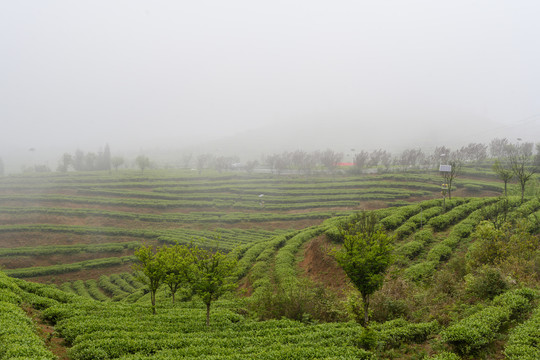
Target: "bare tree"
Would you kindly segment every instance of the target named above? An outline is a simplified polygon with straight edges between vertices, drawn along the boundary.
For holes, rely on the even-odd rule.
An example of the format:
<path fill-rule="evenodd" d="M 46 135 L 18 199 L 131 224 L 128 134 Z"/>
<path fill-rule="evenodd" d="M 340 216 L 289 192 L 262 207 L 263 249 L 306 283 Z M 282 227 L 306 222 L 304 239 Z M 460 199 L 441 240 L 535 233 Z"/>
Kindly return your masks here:
<path fill-rule="evenodd" d="M 182 168 L 186 169 L 191 167 L 190 166 L 191 160 L 193 156 L 193 153 L 189 152 L 185 153 L 184 153 L 181 158 L 181 164 Z"/>
<path fill-rule="evenodd" d="M 272 173 L 277 172 L 275 173 L 280 174 L 287 166 L 289 162 L 287 153 L 282 153 L 284 154 L 273 154 L 266 157 L 265 162 L 270 166 Z"/>
<path fill-rule="evenodd" d="M 115 156 L 111 158 L 111 164 L 115 171 L 118 171 L 118 168 L 122 165 L 124 164 L 124 158 L 120 156 Z"/>
<path fill-rule="evenodd" d="M 521 191 L 521 201 L 523 204 L 526 184 L 532 177 L 537 170 L 533 163 L 532 152 L 532 143 L 527 143 L 519 145 L 514 145 L 509 148 L 510 150 L 509 162 L 514 175 L 520 185 Z"/>
<path fill-rule="evenodd" d="M 139 155 L 135 160 L 136 165 L 140 168 L 142 173 L 144 173 L 144 170 L 150 166 L 150 162 L 149 158 L 143 155 Z"/>
<path fill-rule="evenodd" d="M 464 161 L 475 162 L 479 162 L 487 158 L 487 145 L 479 143 L 470 143 L 466 146 L 457 151 L 460 153 L 460 158 Z"/>
<path fill-rule="evenodd" d="M 510 180 L 514 177 L 514 173 L 512 169 L 508 163 L 507 158 L 505 162 L 505 160 L 497 159 L 493 165 L 493 169 L 494 171 L 497 175 L 504 183 L 504 195 L 507 196 L 507 185 Z"/>
<path fill-rule="evenodd" d="M 69 168 L 73 161 L 71 154 L 67 153 L 64 153 L 62 156 L 61 160 L 60 158 L 60 163 L 57 169 L 60 172 L 67 172 Z"/>
<path fill-rule="evenodd" d="M 449 147 L 443 146 L 439 146 L 441 147 L 436 147 L 432 155 L 428 158 L 430 158 L 430 164 L 433 166 L 437 166 L 439 165 L 442 158 L 450 156 L 451 151 Z"/>
<path fill-rule="evenodd" d="M 463 163 L 461 159 L 455 157 L 449 161 L 448 164 L 451 167 L 449 172 L 443 172 L 441 173 L 448 187 L 448 197 L 450 201 L 451 199 L 452 186 L 454 181 L 460 174 Z"/>
<path fill-rule="evenodd" d="M 245 168 L 246 170 L 249 174 L 253 173 L 254 170 L 258 165 L 259 164 L 257 160 L 249 160 L 251 161 L 247 161 Z"/>
<path fill-rule="evenodd" d="M 508 156 L 508 147 L 510 144 L 507 138 L 496 138 L 492 140 L 491 141 L 489 145 L 489 151 L 492 157 L 497 158 L 504 158 Z"/>
<path fill-rule="evenodd" d="M 209 154 L 200 154 L 197 158 L 197 168 L 199 175 L 201 174 L 203 169 L 207 168 L 212 158 L 213 157 Z"/>
<path fill-rule="evenodd" d="M 381 162 L 383 166 L 384 166 L 386 171 L 388 171 L 392 163 L 392 156 L 390 152 L 386 151 L 385 150 L 383 154 L 381 154 Z"/>
<path fill-rule="evenodd" d="M 339 163 L 343 157 L 343 153 L 337 153 L 332 150 L 328 149 L 327 150 L 321 153 L 320 156 L 321 163 L 325 166 L 330 173 L 333 173 L 337 167 Z"/>
<path fill-rule="evenodd" d="M 214 159 L 214 168 L 220 173 L 225 170 L 231 170 L 233 166 L 234 163 L 239 161 L 240 160 L 236 157 L 232 156 L 221 156 Z"/>
<path fill-rule="evenodd" d="M 399 164 L 405 167 L 414 167 L 418 165 L 424 161 L 425 157 L 425 156 L 421 149 L 405 149 L 401 154 L 399 160 Z"/>
<path fill-rule="evenodd" d="M 358 153 L 354 155 L 353 162 L 356 168 L 359 172 L 366 166 L 369 158 L 369 153 L 363 150 Z"/>
<path fill-rule="evenodd" d="M 534 166 L 537 168 L 535 169 L 540 169 L 540 143 L 537 143 L 536 146 L 536 154 L 534 160 Z"/>

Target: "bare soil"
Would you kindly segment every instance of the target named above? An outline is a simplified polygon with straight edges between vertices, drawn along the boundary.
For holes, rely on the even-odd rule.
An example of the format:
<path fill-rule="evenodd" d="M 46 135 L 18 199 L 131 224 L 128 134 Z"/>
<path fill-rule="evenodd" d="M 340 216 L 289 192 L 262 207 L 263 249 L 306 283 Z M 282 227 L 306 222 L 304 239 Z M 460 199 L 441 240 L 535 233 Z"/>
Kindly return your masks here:
<path fill-rule="evenodd" d="M 67 355 L 67 348 L 65 345 L 64 339 L 58 337 L 54 330 L 52 326 L 48 324 L 43 321 L 41 316 L 41 312 L 29 306 L 22 306 L 23 310 L 26 312 L 27 316 L 31 318 L 35 325 L 37 329 L 37 333 L 44 342 L 46 346 L 52 353 L 58 357 L 58 360 L 69 360 L 69 357 Z"/>
<path fill-rule="evenodd" d="M 316 282 L 321 283 L 326 287 L 335 290 L 338 294 L 347 288 L 348 278 L 336 261 L 329 253 L 335 246 L 327 239 L 325 235 L 321 235 L 307 242 L 303 249 L 303 259 L 299 265 L 304 274 L 312 280 Z"/>
<path fill-rule="evenodd" d="M 92 279 L 97 280 L 102 274 L 107 276 L 124 272 L 132 272 L 132 264 L 123 264 L 123 265 L 94 269 L 90 269 L 86 270 L 68 273 L 26 278 L 23 280 L 41 283 L 61 285 L 62 283 L 75 281 L 78 280 L 82 280 L 84 281 Z"/>
<path fill-rule="evenodd" d="M 141 238 L 136 238 L 124 236 L 88 235 L 77 235 L 61 233 L 50 233 L 35 231 L 23 232 L 0 233 L 0 247 L 3 248 L 26 247 L 30 247 L 50 245 L 65 245 L 88 244 L 141 241 Z"/>
<path fill-rule="evenodd" d="M 133 250 L 125 250 L 121 252 L 109 252 L 87 253 L 65 254 L 40 255 L 38 256 L 22 256 L 6 257 L 0 258 L 0 266 L 8 269 L 12 269 L 41 266 L 47 266 L 63 264 L 67 264 L 89 260 L 93 259 L 128 256 L 133 254 Z"/>

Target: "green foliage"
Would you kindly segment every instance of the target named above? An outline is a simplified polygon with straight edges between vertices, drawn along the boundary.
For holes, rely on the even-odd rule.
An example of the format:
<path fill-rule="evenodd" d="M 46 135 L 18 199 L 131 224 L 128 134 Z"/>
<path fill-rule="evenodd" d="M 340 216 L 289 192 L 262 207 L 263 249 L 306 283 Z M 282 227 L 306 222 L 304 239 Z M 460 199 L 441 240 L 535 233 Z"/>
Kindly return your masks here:
<path fill-rule="evenodd" d="M 130 294 L 128 293 L 112 282 L 110 278 L 104 275 L 103 275 L 101 276 L 100 276 L 98 284 L 100 288 L 104 290 L 105 292 L 111 296 L 113 301 L 119 301 L 125 298 Z"/>
<path fill-rule="evenodd" d="M 484 265 L 500 265 L 512 257 L 516 257 L 522 260 L 532 260 L 536 255 L 540 253 L 540 237 L 532 234 L 528 231 L 528 223 L 519 221 L 515 227 L 508 223 L 501 224 L 498 228 L 491 222 L 486 221 L 479 224 L 472 235 L 475 240 L 474 244 L 469 251 L 469 267 L 474 268 Z"/>
<path fill-rule="evenodd" d="M 381 287 L 384 280 L 384 274 L 386 270 L 390 265 L 392 260 L 392 244 L 393 238 L 388 236 L 380 227 L 376 226 L 376 216 L 372 213 L 362 213 L 359 222 L 348 227 L 354 232 L 344 232 L 343 248 L 339 251 L 335 251 L 334 255 L 338 263 L 343 269 L 353 284 L 360 292 L 362 296 L 365 309 L 364 314 L 364 324 L 368 324 L 368 318 L 369 296 Z"/>
<path fill-rule="evenodd" d="M 162 283 L 165 273 L 165 269 L 163 265 L 162 260 L 155 252 L 153 246 L 143 246 L 134 253 L 138 261 L 134 266 L 134 270 L 139 274 L 139 279 L 146 284 L 151 295 L 152 311 L 154 315 L 156 312 L 156 300 L 155 296 L 158 289 Z"/>
<path fill-rule="evenodd" d="M 426 341 L 429 336 L 439 331 L 439 324 L 435 321 L 424 323 L 411 323 L 403 319 L 396 319 L 373 327 L 380 332 L 378 339 L 383 347 L 397 347 L 404 343 L 420 343 Z"/>
<path fill-rule="evenodd" d="M 20 307 L 14 304 L 0 301 L 0 358 L 5 359 L 35 359 L 52 360 L 57 358 L 53 354 L 46 349 L 45 345 L 35 332 L 33 324 Z"/>
<path fill-rule="evenodd" d="M 495 201 L 495 198 L 486 198 L 484 199 L 474 199 L 464 204 L 460 205 L 445 213 L 441 215 L 431 218 L 428 223 L 431 226 L 437 231 L 441 231 L 445 229 L 449 226 L 466 217 L 474 211 Z"/>
<path fill-rule="evenodd" d="M 465 276 L 465 288 L 467 293 L 475 297 L 480 299 L 484 298 L 491 299 L 507 290 L 509 286 L 508 282 L 505 280 L 500 270 L 489 266 L 485 266 L 480 268 L 476 271 Z"/>
<path fill-rule="evenodd" d="M 443 243 L 441 243 L 436 245 L 428 252 L 427 256 L 427 260 L 430 261 L 434 261 L 438 262 L 445 261 L 449 259 L 452 253 L 452 248 L 451 248 Z"/>
<path fill-rule="evenodd" d="M 248 307 L 260 320 L 279 319 L 286 318 L 307 323 L 340 321 L 346 319 L 345 310 L 335 294 L 319 284 L 314 283 L 307 279 L 301 279 L 298 281 L 294 281 L 283 283 L 276 285 L 268 284 L 262 288 L 248 300 Z"/>
<path fill-rule="evenodd" d="M 412 281 L 424 281 L 429 279 L 434 273 L 438 264 L 438 261 L 426 261 L 411 266 L 405 270 L 404 274 L 406 278 Z"/>
<path fill-rule="evenodd" d="M 535 360 L 540 358 L 540 350 L 539 346 L 540 332 L 540 306 L 534 312 L 530 319 L 512 329 L 509 334 L 509 339 L 505 347 L 504 352 L 507 359 L 514 360 Z"/>
<path fill-rule="evenodd" d="M 0 272 L 0 359 L 29 359 L 52 360 L 57 358 L 52 353 L 48 351 L 44 343 L 38 336 L 32 322 L 18 305 L 24 300 L 29 299 L 22 289 L 17 285 L 17 281 L 9 278 Z"/>
<path fill-rule="evenodd" d="M 441 339 L 454 347 L 456 351 L 462 354 L 470 354 L 479 350 L 491 342 L 495 339 L 499 330 L 509 322 L 509 320 L 523 317 L 531 308 L 531 300 L 538 296 L 538 292 L 531 289 L 520 289 L 507 292 L 497 297 L 493 301 L 493 305 L 485 307 L 476 313 L 450 326 L 441 333 Z M 518 327 L 517 332 L 522 331 Z M 517 353 L 520 348 L 516 348 Z"/>
<path fill-rule="evenodd" d="M 213 252 L 204 249 L 194 248 L 193 251 L 194 267 L 195 271 L 193 275 L 192 286 L 194 291 L 201 299 L 206 306 L 207 310 L 206 325 L 210 326 L 210 309 L 212 302 L 216 301 L 224 294 L 229 291 L 233 290 L 236 286 L 234 282 L 234 272 L 237 260 L 218 251 Z"/>
<path fill-rule="evenodd" d="M 195 256 L 189 247 L 176 244 L 172 246 L 164 246 L 159 249 L 158 256 L 164 268 L 163 279 L 162 278 L 163 283 L 167 285 L 172 295 L 172 302 L 174 303 L 175 299 L 175 295 L 179 288 L 188 284 L 194 272 Z"/>
<path fill-rule="evenodd" d="M 456 351 L 462 354 L 469 354 L 478 350 L 493 341 L 502 325 L 509 320 L 511 312 L 508 308 L 502 307 L 490 306 L 450 326 L 441 332 L 441 339 L 454 347 Z"/>
<path fill-rule="evenodd" d="M 135 258 L 132 256 L 127 256 L 123 257 L 100 258 L 73 263 L 47 266 L 39 266 L 26 268 L 8 269 L 4 270 L 8 275 L 19 278 L 24 278 L 58 274 L 80 271 L 85 269 L 100 268 L 122 265 L 123 264 L 132 262 Z"/>
<path fill-rule="evenodd" d="M 428 358 L 425 359 L 427 360 L 461 360 L 461 357 L 454 353 L 448 352 L 443 352 Z"/>

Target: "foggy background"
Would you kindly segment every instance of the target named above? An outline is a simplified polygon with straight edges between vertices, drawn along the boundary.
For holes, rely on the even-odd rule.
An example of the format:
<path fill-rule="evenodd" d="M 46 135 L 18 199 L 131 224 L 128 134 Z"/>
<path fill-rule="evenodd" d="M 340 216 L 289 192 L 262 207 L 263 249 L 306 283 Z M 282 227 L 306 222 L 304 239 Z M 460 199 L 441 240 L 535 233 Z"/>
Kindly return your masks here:
<path fill-rule="evenodd" d="M 178 153 L 185 150 L 238 154 L 244 159 L 270 152 L 299 149 L 309 150 L 330 148 L 339 151 L 382 148 L 393 152 L 408 147 L 461 146 L 471 142 L 486 142 L 498 136 L 538 143 L 540 131 L 540 21 L 540 1 L 313 1 L 202 1 L 46 1 L 2 1 L 0 7 L 0 153 L 7 170 L 19 171 L 22 164 L 44 160 L 53 170 L 63 152 L 96 151 L 108 144 L 113 154 Z"/>

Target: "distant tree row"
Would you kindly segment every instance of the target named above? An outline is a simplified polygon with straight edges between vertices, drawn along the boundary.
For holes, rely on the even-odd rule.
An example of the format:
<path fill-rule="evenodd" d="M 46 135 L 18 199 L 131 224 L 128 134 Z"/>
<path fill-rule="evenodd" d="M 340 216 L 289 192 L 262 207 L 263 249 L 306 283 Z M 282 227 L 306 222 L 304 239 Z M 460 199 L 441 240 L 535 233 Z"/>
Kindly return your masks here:
<path fill-rule="evenodd" d="M 239 156 L 215 156 L 211 154 L 200 154 L 196 159 L 196 168 L 200 175 L 204 169 L 209 169 L 211 168 L 216 170 L 219 172 L 233 170 L 239 162 Z"/>
<path fill-rule="evenodd" d="M 109 145 L 107 144 L 104 149 L 99 151 L 97 154 L 93 152 L 84 153 L 82 150 L 77 149 L 74 154 L 64 153 L 61 158 L 57 170 L 61 172 L 67 172 L 71 166 L 75 171 L 90 171 L 105 170 L 110 171 L 112 163 Z"/>
<path fill-rule="evenodd" d="M 533 176 L 540 168 L 540 143 L 536 145 L 537 153 L 533 158 L 533 143 L 511 144 L 503 139 L 497 143 L 496 152 L 498 155 L 493 165 L 493 170 L 504 183 L 504 189 L 505 197 L 507 194 L 507 185 L 514 177 L 520 186 L 521 194 L 521 202 L 524 201 L 525 188 L 527 183 L 531 180 Z"/>
<path fill-rule="evenodd" d="M 452 150 L 445 146 L 436 147 L 430 154 L 419 148 L 408 148 L 397 154 L 393 154 L 383 149 L 353 151 L 352 159 L 353 167 L 348 170 L 359 174 L 369 168 L 388 171 L 392 168 L 404 170 L 409 169 L 431 169 L 443 163 L 447 164 L 454 163 L 458 164 L 479 163 L 490 158 L 499 161 L 501 166 L 505 167 L 510 158 L 515 158 L 516 153 L 515 149 L 519 148 L 520 156 L 528 158 L 536 167 L 540 167 L 540 143 L 536 144 L 536 156 L 533 156 L 534 144 L 530 142 L 521 143 L 517 145 L 513 144 L 507 138 L 495 138 L 487 145 L 480 143 L 471 143 L 456 150 Z M 273 173 L 280 174 L 286 171 L 291 171 L 304 174 L 325 171 L 332 174 L 336 171 L 343 160 L 344 154 L 328 149 L 324 151 L 315 151 L 309 152 L 302 150 L 290 151 L 263 156 L 261 160 L 250 160 L 241 164 L 239 156 L 217 156 L 206 152 L 195 157 L 190 151 L 184 154 L 178 159 L 180 168 L 189 168 L 193 167 L 200 173 L 210 168 L 219 172 L 235 170 L 244 170 L 250 173 L 260 166 L 270 169 Z M 86 153 L 78 149 L 74 154 L 66 153 L 62 156 L 57 170 L 64 172 L 72 168 L 76 171 L 111 170 L 126 165 L 124 157 L 112 156 L 108 144 L 103 151 Z M 139 155 L 133 164 L 143 172 L 148 168 L 155 166 L 145 155 Z M 33 171 L 51 171 L 37 168 Z M 0 170 L 4 167 L 0 161 Z"/>
<path fill-rule="evenodd" d="M 307 152 L 302 150 L 297 150 L 293 152 L 284 152 L 280 154 L 273 154 L 265 157 L 263 161 L 272 171 L 279 174 L 285 170 L 295 170 L 306 174 L 310 174 L 315 170 L 323 168 L 332 173 L 337 169 L 343 157 L 343 153 L 334 152 L 333 150 L 328 149 L 324 151 Z"/>

